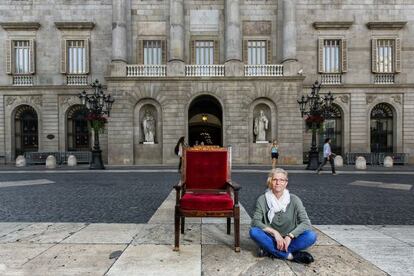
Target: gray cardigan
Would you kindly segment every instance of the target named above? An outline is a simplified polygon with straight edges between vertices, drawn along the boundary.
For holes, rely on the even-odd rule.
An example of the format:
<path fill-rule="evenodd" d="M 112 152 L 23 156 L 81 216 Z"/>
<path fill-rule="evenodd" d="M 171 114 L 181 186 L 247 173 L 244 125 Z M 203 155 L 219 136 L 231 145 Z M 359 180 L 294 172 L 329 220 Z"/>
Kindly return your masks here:
<path fill-rule="evenodd" d="M 306 230 L 311 230 L 311 224 L 304 206 L 299 198 L 295 194 L 290 194 L 290 202 L 287 207 L 285 212 L 279 211 L 281 212 L 276 213 L 271 223 L 269 221 L 267 214 L 269 210 L 266 199 L 264 194 L 259 197 L 257 201 L 255 210 L 252 221 L 252 227 L 258 227 L 262 229 L 266 227 L 270 227 L 277 230 L 282 236 L 286 236 L 287 234 L 292 233 L 296 237 L 303 233 Z"/>

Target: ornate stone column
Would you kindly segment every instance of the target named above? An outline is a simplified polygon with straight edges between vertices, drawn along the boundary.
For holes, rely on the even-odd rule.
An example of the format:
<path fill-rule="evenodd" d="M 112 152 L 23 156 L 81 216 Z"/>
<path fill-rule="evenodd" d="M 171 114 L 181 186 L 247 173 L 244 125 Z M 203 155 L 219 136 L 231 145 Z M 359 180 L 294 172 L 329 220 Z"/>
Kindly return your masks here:
<path fill-rule="evenodd" d="M 283 0 L 283 61 L 290 59 L 296 59 L 296 15 L 295 17 L 296 9 L 296 0 Z"/>
<path fill-rule="evenodd" d="M 240 19 L 240 0 L 226 0 L 225 3 L 225 57 L 226 75 L 231 76 L 238 76 L 243 75 L 242 52 L 241 24 Z"/>
<path fill-rule="evenodd" d="M 170 0 L 170 35 L 169 56 L 169 60 L 168 64 L 167 73 L 170 76 L 185 76 L 184 55 L 185 31 L 184 28 L 184 0 Z"/>
<path fill-rule="evenodd" d="M 112 3 L 112 53 L 111 76 L 126 76 L 127 50 L 127 0 L 113 0 Z"/>

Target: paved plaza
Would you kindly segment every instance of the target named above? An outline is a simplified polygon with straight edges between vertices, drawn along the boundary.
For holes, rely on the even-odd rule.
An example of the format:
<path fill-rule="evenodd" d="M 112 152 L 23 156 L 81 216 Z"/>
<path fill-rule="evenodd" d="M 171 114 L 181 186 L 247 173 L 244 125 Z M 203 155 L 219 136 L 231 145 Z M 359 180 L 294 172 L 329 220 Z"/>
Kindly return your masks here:
<path fill-rule="evenodd" d="M 11 167 L 0 167 L 0 275 L 388 275 L 414 275 L 414 206 L 413 171 L 408 167 L 389 169 L 372 168 L 365 172 L 356 172 L 351 168 L 343 168 L 336 177 L 326 171 L 320 176 L 299 167 L 289 167 L 289 190 L 301 197 L 318 234 L 317 244 L 309 250 L 315 257 L 315 263 L 307 266 L 284 261 L 256 257 L 256 247 L 247 235 L 256 197 L 264 192 L 267 167 L 249 166 L 233 168 L 233 180 L 241 184 L 240 202 L 242 206 L 241 219 L 241 253 L 235 253 L 232 248 L 234 235 L 225 235 L 225 219 L 186 219 L 186 233 L 181 239 L 181 249 L 179 253 L 172 251 L 173 235 L 173 210 L 175 194 L 171 187 L 178 181 L 177 169 L 170 167 L 109 167 L 104 171 L 90 171 L 81 166 L 74 170 L 63 167 L 52 171 L 37 167 L 28 167 L 21 171 Z"/>

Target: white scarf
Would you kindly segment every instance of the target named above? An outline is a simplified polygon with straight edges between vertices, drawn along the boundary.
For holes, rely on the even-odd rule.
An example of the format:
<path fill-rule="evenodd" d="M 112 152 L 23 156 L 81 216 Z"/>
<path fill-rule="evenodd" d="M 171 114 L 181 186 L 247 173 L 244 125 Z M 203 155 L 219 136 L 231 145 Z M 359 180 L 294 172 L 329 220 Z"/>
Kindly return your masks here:
<path fill-rule="evenodd" d="M 286 188 L 283 192 L 282 196 L 278 200 L 277 198 L 272 191 L 272 190 L 268 189 L 265 194 L 266 201 L 268 206 L 270 210 L 268 212 L 268 218 L 270 222 L 271 223 L 274 217 L 275 213 L 280 212 L 280 211 L 285 212 L 288 204 L 290 203 L 290 194 L 288 190 Z"/>

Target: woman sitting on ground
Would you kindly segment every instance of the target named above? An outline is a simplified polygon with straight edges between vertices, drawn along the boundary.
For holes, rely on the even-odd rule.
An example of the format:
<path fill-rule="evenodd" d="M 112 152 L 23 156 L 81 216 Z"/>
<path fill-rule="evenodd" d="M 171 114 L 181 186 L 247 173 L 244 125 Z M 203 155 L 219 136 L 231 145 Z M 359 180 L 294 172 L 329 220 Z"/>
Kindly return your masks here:
<path fill-rule="evenodd" d="M 310 253 L 301 251 L 309 247 L 315 243 L 317 237 L 315 232 L 311 230 L 311 224 L 301 200 L 296 195 L 290 194 L 286 188 L 288 183 L 288 173 L 281 168 L 272 169 L 267 180 L 268 190 L 258 198 L 252 222 L 252 227 L 250 230 L 250 236 L 256 243 L 260 247 L 258 255 L 290 260 L 295 262 L 308 264 L 315 261 Z"/>

